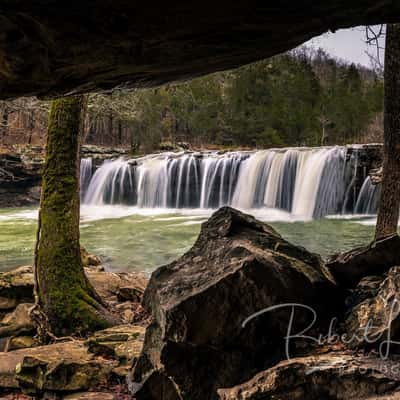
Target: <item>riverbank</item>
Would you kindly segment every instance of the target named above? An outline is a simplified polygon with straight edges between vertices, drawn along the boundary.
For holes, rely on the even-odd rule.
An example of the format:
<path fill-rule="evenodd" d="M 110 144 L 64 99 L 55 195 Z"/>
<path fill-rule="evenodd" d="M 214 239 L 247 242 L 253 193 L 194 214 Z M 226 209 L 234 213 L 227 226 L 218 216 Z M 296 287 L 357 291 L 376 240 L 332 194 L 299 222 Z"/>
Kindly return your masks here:
<path fill-rule="evenodd" d="M 39 146 L 24 146 L 16 145 L 0 148 L 0 208 L 9 207 L 25 207 L 38 204 L 40 199 L 41 170 L 44 162 L 44 148 Z M 128 155 L 128 151 L 124 149 L 114 148 L 105 148 L 97 146 L 82 146 L 82 158 L 89 157 L 93 159 L 97 168 L 104 160 Z"/>

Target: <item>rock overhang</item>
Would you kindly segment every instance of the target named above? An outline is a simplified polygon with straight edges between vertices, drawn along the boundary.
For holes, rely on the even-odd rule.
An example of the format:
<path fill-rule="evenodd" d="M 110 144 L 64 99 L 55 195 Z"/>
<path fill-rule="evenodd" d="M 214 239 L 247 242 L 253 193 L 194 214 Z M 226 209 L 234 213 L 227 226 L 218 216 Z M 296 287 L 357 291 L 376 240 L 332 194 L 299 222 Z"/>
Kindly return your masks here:
<path fill-rule="evenodd" d="M 114 88 L 134 88 L 160 85 L 164 83 L 191 78 L 213 72 L 232 68 L 277 54 L 295 47 L 313 37 L 328 31 L 360 25 L 394 22 L 400 17 L 400 3 L 396 0 L 328 0 L 323 2 L 308 0 L 270 2 L 260 1 L 178 1 L 154 3 L 123 0 L 72 1 L 38 0 L 20 0 L 0 3 L 0 99 L 31 95 L 42 97 L 55 97 L 68 94 L 110 90 Z"/>

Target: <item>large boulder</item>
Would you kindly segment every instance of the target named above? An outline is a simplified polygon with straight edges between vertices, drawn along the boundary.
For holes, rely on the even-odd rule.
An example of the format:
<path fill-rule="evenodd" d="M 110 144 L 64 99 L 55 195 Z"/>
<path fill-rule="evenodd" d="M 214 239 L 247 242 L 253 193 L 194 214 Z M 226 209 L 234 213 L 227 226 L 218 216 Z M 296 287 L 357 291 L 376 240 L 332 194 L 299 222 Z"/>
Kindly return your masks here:
<path fill-rule="evenodd" d="M 370 245 L 354 249 L 348 252 L 336 255 L 332 257 L 326 265 L 337 281 L 337 282 L 346 287 L 353 288 L 359 283 L 362 278 L 373 275 L 381 275 L 386 272 L 392 267 L 400 264 L 400 238 L 397 234 L 389 237 L 372 242 Z"/>
<path fill-rule="evenodd" d="M 400 376 L 397 362 L 378 358 L 371 358 L 338 353 L 332 353 L 324 355 L 312 356 L 283 361 L 274 367 L 260 373 L 247 382 L 232 388 L 218 390 L 220 400 L 317 400 L 328 399 L 333 400 L 400 399 L 400 391 L 396 394 L 391 393 L 397 389 L 400 383 Z"/>
<path fill-rule="evenodd" d="M 230 386 L 249 378 L 256 372 L 284 357 L 284 338 L 287 334 L 290 315 L 294 303 L 295 314 L 291 324 L 293 334 L 309 326 L 313 318 L 311 311 L 303 306 L 311 307 L 318 316 L 318 326 L 324 326 L 341 302 L 341 294 L 319 257 L 287 242 L 273 228 L 231 208 L 225 207 L 216 212 L 203 226 L 199 237 L 192 249 L 178 260 L 155 271 L 146 290 L 143 303 L 146 310 L 152 314 L 153 321 L 146 333 L 144 348 L 131 377 L 131 387 L 138 400 L 149 399 L 160 400 L 159 393 L 163 392 L 162 400 L 173 399 L 207 400 L 216 398 L 216 388 Z M 297 346 L 291 346 L 291 352 L 302 352 L 306 343 L 297 342 Z M 278 309 L 263 313 L 266 308 L 285 305 Z M 247 320 L 257 312 L 261 312 L 255 319 Z"/>

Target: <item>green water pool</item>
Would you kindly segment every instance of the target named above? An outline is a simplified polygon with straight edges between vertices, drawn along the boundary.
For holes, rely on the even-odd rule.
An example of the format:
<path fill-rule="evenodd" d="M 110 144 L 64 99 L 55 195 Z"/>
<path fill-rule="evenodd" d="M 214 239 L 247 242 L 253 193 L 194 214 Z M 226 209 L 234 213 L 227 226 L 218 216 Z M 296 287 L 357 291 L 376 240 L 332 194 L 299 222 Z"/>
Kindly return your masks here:
<path fill-rule="evenodd" d="M 123 271 L 134 270 L 151 272 L 157 267 L 173 260 L 181 255 L 191 247 L 198 235 L 201 225 L 212 212 L 208 210 L 186 210 L 182 211 L 158 210 L 143 210 L 125 207 L 104 206 L 100 207 L 82 208 L 81 232 L 81 242 L 90 252 L 101 257 L 107 269 L 115 271 Z M 372 239 L 374 230 L 374 221 L 369 218 L 356 217 L 350 218 L 337 217 L 308 222 L 292 220 L 288 215 L 271 210 L 259 210 L 254 212 L 260 219 L 267 221 L 288 240 L 320 254 L 324 257 L 339 251 L 343 251 L 366 243 Z M 18 265 L 32 264 L 36 225 L 36 209 L 0 209 L 0 271 L 10 270 Z"/>

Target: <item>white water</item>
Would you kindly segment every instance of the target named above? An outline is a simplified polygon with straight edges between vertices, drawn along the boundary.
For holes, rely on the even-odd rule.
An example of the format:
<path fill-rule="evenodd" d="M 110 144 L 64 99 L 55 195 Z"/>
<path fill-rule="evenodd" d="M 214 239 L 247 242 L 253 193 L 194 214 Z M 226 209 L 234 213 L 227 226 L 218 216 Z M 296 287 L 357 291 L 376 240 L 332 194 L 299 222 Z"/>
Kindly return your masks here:
<path fill-rule="evenodd" d="M 216 153 L 188 154 L 164 153 L 130 161 L 120 159 L 105 162 L 93 175 L 83 200 L 83 204 L 92 206 L 115 205 L 127 205 L 136 209 L 190 210 L 215 209 L 224 205 L 230 205 L 243 210 L 266 209 L 270 214 L 274 210 L 288 214 L 290 218 L 307 220 L 341 212 L 346 202 L 346 194 L 350 193 L 354 184 L 354 162 L 346 162 L 346 147 L 333 147 L 331 148 L 304 148 L 282 149 L 253 152 L 234 152 L 221 155 Z"/>
<path fill-rule="evenodd" d="M 92 164 L 92 158 L 83 158 L 81 159 L 80 168 L 80 191 L 81 199 L 85 198 L 84 197 L 91 180 L 92 176 L 93 165 Z"/>
<path fill-rule="evenodd" d="M 356 203 L 355 210 L 356 214 L 376 214 L 377 210 L 380 193 L 379 187 L 377 185 L 373 185 L 370 177 L 368 176 L 365 180 L 361 189 Z"/>

